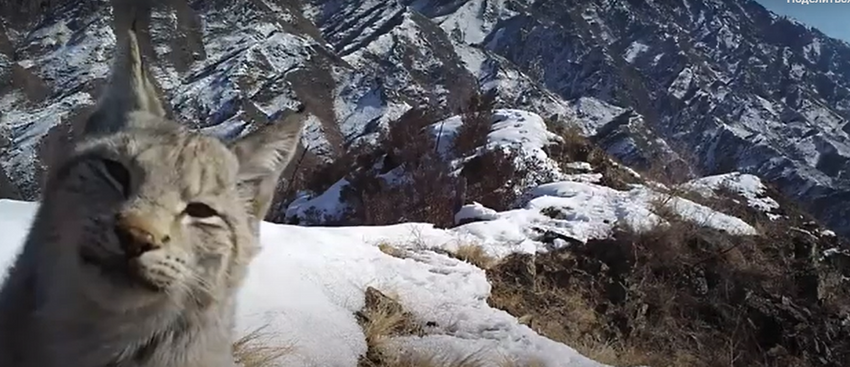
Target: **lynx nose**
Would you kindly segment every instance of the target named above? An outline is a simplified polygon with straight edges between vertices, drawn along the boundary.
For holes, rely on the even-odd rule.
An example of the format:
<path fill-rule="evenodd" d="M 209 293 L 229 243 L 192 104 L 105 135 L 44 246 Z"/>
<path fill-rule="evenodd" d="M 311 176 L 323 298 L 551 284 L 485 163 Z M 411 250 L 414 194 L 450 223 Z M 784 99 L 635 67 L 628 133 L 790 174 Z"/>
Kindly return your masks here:
<path fill-rule="evenodd" d="M 116 220 L 115 232 L 122 247 L 128 257 L 132 258 L 137 257 L 146 252 L 160 248 L 169 241 L 169 236 L 157 230 L 152 223 L 136 215 L 124 215 L 118 214 Z"/>

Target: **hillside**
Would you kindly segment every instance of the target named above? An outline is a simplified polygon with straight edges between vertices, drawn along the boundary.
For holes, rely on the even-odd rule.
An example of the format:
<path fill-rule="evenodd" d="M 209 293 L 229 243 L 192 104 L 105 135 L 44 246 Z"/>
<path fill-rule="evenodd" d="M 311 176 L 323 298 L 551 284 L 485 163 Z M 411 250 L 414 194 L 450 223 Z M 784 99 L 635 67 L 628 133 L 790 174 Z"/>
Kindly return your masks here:
<path fill-rule="evenodd" d="M 162 0 L 150 20 L 151 34 L 141 38 L 174 113 L 197 126 L 225 137 L 278 117 L 285 109 L 302 104 L 315 114 L 306 143 L 315 163 L 340 156 L 355 142 L 372 140 L 381 128 L 413 106 L 427 105 L 450 115 L 478 88 L 496 93 L 498 107 L 527 109 L 547 118 L 575 121 L 613 156 L 636 168 L 661 167 L 675 177 L 740 171 L 755 174 L 774 184 L 836 231 L 846 234 L 847 151 L 848 45 L 794 21 L 769 13 L 753 1 L 616 2 L 488 1 L 317 1 L 249 0 L 237 2 Z M 5 197 L 37 198 L 40 167 L 66 148 L 65 142 L 92 103 L 91 94 L 102 82 L 112 47 L 110 0 L 32 2 L 20 0 L 0 12 L 0 74 L 6 82 L 0 90 L 0 150 L 4 176 L 0 181 Z"/>
<path fill-rule="evenodd" d="M 438 367 L 539 366 L 748 366 L 757 361 L 765 366 L 843 366 L 850 361 L 850 292 L 850 245 L 815 223 L 753 175 L 735 173 L 705 177 L 674 186 L 661 185 L 627 169 L 599 169 L 612 161 L 605 155 L 587 155 L 593 163 L 575 160 L 567 152 L 583 141 L 565 131 L 551 132 L 538 114 L 519 110 L 494 110 L 482 144 L 446 167 L 429 160 L 401 160 L 398 166 L 381 174 L 387 196 L 377 207 L 329 196 L 346 189 L 333 190 L 290 207 L 297 217 L 308 204 L 326 211 L 302 216 L 302 223 L 337 215 L 371 222 L 406 222 L 401 224 L 333 227 L 263 223 L 261 230 L 262 251 L 252 264 L 246 284 L 239 293 L 238 335 L 252 335 L 250 354 L 272 353 L 269 363 L 243 366 Z M 513 209 L 495 210 L 474 201 L 455 210 L 451 222 L 438 227 L 417 218 L 441 218 L 441 206 L 419 212 L 403 206 L 406 201 L 418 205 L 421 194 L 435 195 L 415 172 L 443 167 L 460 175 L 479 157 L 502 151 L 514 167 L 548 167 L 546 178 L 524 169 L 502 179 L 528 185 L 512 204 Z M 0 230 L 9 236 L 0 246 L 0 267 L 11 264 L 38 203 L 1 200 Z M 418 138 L 446 159 L 454 155 L 477 120 L 462 114 L 419 130 Z M 356 185 L 370 176 L 358 173 L 332 186 Z M 399 205 L 410 218 L 396 218 L 383 210 Z M 392 196 L 398 186 L 409 188 L 404 197 Z M 414 162 L 421 163 L 418 169 L 405 168 Z M 471 196 L 476 183 L 468 180 Z M 410 157 L 403 148 L 397 156 Z"/>

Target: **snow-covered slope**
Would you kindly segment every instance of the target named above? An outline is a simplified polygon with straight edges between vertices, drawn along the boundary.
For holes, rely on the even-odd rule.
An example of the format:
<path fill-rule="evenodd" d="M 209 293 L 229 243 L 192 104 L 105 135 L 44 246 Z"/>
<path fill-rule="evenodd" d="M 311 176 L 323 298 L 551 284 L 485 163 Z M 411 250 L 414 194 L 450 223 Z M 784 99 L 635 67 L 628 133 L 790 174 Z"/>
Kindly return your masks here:
<path fill-rule="evenodd" d="M 497 365 L 505 358 L 542 361 L 547 366 L 605 366 L 579 355 L 571 348 L 542 337 L 503 311 L 491 308 L 486 302 L 490 289 L 484 271 L 470 264 L 449 257 L 438 250 L 453 251 L 464 245 L 480 246 L 488 255 L 499 258 L 518 252 L 534 253 L 571 244 L 566 240 L 584 242 L 591 238 L 607 238 L 616 225 L 627 225 L 638 230 L 649 229 L 665 221 L 651 212 L 651 201 L 659 194 L 641 185 L 624 192 L 585 182 L 563 181 L 539 186 L 532 191 L 524 208 L 498 213 L 486 209 L 478 211 L 488 214 L 469 216 L 476 221 L 451 229 L 437 229 L 427 223 L 409 223 L 390 226 L 353 227 L 301 227 L 263 222 L 261 230 L 262 251 L 252 266 L 246 284 L 240 293 L 239 330 L 244 334 L 264 325 L 271 325 L 263 331 L 274 336 L 270 342 L 294 346 L 296 352 L 283 358 L 279 366 L 356 366 L 358 357 L 366 351 L 365 339 L 353 313 L 364 307 L 364 291 L 368 286 L 398 295 L 401 304 L 417 318 L 430 326 L 425 337 L 404 337 L 396 340 L 400 347 L 427 349 L 463 355 L 483 352 L 487 365 Z M 38 203 L 0 200 L 0 233 L 5 234 L 0 249 L 0 269 L 8 267 L 20 247 Z M 684 218 L 706 226 L 741 234 L 756 234 L 756 230 L 744 221 L 677 197 L 671 207 Z M 378 249 L 382 243 L 410 252 L 405 258 L 392 257 Z"/>
<path fill-rule="evenodd" d="M 409 348 L 428 348 L 438 354 L 469 355 L 480 351 L 486 365 L 499 365 L 505 356 L 522 361 L 538 360 L 551 367 L 602 367 L 606 366 L 581 356 L 571 348 L 538 335 L 506 312 L 489 307 L 486 302 L 490 288 L 483 271 L 469 264 L 423 248 L 412 257 L 401 259 L 382 253 L 377 246 L 381 242 L 422 244 L 435 247 L 458 240 L 452 233 L 438 230 L 426 224 L 408 224 L 385 227 L 311 228 L 263 223 L 261 230 L 262 251 L 252 265 L 245 285 L 239 294 L 238 328 L 243 334 L 267 325 L 263 332 L 271 338 L 262 342 L 294 347 L 293 353 L 280 359 L 278 366 L 356 367 L 359 356 L 367 352 L 364 335 L 353 314 L 364 306 L 364 290 L 369 286 L 398 295 L 402 305 L 416 317 L 433 325 L 424 337 L 405 337 L 396 342 Z M 0 247 L 0 266 L 4 273 L 19 249 L 38 204 L 0 199 L 0 230 L 5 235 Z"/>

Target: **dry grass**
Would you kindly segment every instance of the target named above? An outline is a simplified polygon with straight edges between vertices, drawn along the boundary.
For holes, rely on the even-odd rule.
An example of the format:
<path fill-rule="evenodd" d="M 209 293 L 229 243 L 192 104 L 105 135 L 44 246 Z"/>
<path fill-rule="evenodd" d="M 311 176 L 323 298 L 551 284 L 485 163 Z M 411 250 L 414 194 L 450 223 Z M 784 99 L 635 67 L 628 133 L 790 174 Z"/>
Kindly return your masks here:
<path fill-rule="evenodd" d="M 236 363 L 243 367 L 270 367 L 274 366 L 274 362 L 279 358 L 293 353 L 295 349 L 294 345 L 290 344 L 285 345 L 275 344 L 271 345 L 266 342 L 268 335 L 262 332 L 265 326 L 258 328 L 237 340 L 233 345 L 233 352 Z"/>
<path fill-rule="evenodd" d="M 549 131 L 559 136 L 562 140 L 559 144 L 549 147 L 549 154 L 551 158 L 562 164 L 579 161 L 591 162 L 594 153 L 594 147 L 582 134 L 581 128 L 573 121 L 547 120 L 546 124 Z M 569 169 L 564 170 L 569 173 Z"/>
<path fill-rule="evenodd" d="M 381 303 L 381 305 L 375 309 L 368 311 L 367 322 L 364 324 L 363 329 L 367 344 L 371 348 L 382 349 L 391 336 L 412 333 L 411 326 L 415 324 L 415 321 L 411 320 L 409 315 L 404 312 L 400 307 L 393 307 L 391 303 Z"/>
<path fill-rule="evenodd" d="M 542 361 L 538 359 L 533 359 L 525 361 L 517 361 L 516 359 L 505 357 L 503 361 L 499 363 L 498 367 L 547 367 L 547 364 Z"/>
<path fill-rule="evenodd" d="M 666 221 L 677 221 L 682 219 L 675 209 L 672 204 L 677 197 L 677 195 L 671 192 L 663 192 L 649 200 L 649 210 Z"/>
<path fill-rule="evenodd" d="M 393 354 L 385 361 L 379 365 L 373 365 L 376 367 L 487 367 L 475 354 L 471 355 L 463 356 L 447 354 L 428 354 L 419 352 L 415 353 L 406 353 L 398 352 Z"/>
<path fill-rule="evenodd" d="M 494 257 L 490 256 L 479 244 L 469 243 L 471 244 L 459 244 L 456 250 L 449 252 L 451 256 L 463 261 L 470 263 L 482 269 L 487 269 L 494 265 L 497 261 Z"/>
<path fill-rule="evenodd" d="M 817 257 L 805 257 L 816 244 L 811 235 L 789 229 L 771 236 L 736 236 L 680 220 L 640 233 L 622 230 L 609 239 L 590 241 L 586 244 L 538 255 L 513 254 L 487 271 L 492 288 L 488 303 L 521 319 L 538 333 L 571 346 L 592 359 L 614 366 L 700 367 L 757 366 L 834 366 L 850 357 L 850 343 L 827 335 L 850 335 L 850 328 L 841 321 L 847 309 L 846 295 L 832 279 L 847 270 L 838 265 L 817 265 Z M 828 288 L 823 294 L 837 294 L 828 303 L 814 291 L 817 287 Z M 820 359 L 822 347 L 829 349 L 829 364 Z M 837 341 L 825 347 L 817 341 L 826 337 Z M 774 330 L 796 330 L 793 334 Z M 841 306 L 834 299 L 846 299 Z"/>
<path fill-rule="evenodd" d="M 377 244 L 377 248 L 384 253 L 391 256 L 398 258 L 408 258 L 408 251 L 400 248 L 386 241 L 382 241 Z"/>
<path fill-rule="evenodd" d="M 568 345 L 583 355 L 594 360 L 614 366 L 634 366 L 646 364 L 648 358 L 639 351 L 624 345 L 606 340 L 600 334 L 600 324 L 605 322 L 604 317 L 597 312 L 587 294 L 579 289 L 561 288 L 535 276 L 532 269 L 527 269 L 533 283 L 523 285 L 523 291 L 509 290 L 499 286 L 495 287 L 488 301 L 492 305 L 518 316 L 520 322 L 527 325 L 540 334 Z M 538 310 L 529 304 L 550 304 L 550 306 Z M 520 366 L 544 366 L 533 361 Z M 509 363 L 504 366 L 515 366 Z"/>
<path fill-rule="evenodd" d="M 385 366 L 387 362 L 394 359 L 393 349 L 387 343 L 395 336 L 422 334 L 422 328 L 419 322 L 409 313 L 405 311 L 401 305 L 395 298 L 388 296 L 374 288 L 368 287 L 365 293 L 365 304 L 363 309 L 356 313 L 357 319 L 363 331 L 368 349 L 366 355 L 362 357 L 359 363 L 359 367 L 378 367 Z"/>
<path fill-rule="evenodd" d="M 425 335 L 419 321 L 409 313 L 405 312 L 401 304 L 392 297 L 386 295 L 371 287 L 366 290 L 366 303 L 363 309 L 357 313 L 358 320 L 365 336 L 368 349 L 366 355 L 359 360 L 358 367 L 488 367 L 492 365 L 485 362 L 487 357 L 482 350 L 472 353 L 459 353 L 448 350 L 404 350 L 392 342 L 393 337 L 412 335 Z M 533 359 L 525 362 L 520 362 L 507 357 L 502 357 L 503 363 L 498 363 L 499 367 L 546 367 L 541 361 Z"/>

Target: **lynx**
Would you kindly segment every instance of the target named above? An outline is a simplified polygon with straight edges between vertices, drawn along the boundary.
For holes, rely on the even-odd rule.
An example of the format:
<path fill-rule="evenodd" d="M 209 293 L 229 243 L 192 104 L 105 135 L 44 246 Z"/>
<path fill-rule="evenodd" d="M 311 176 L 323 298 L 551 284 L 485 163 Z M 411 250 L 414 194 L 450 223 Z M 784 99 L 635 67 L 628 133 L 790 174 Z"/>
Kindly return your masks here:
<path fill-rule="evenodd" d="M 134 26 L 123 35 L 116 31 L 119 45 L 107 87 L 85 129 L 85 135 L 66 160 L 50 169 L 41 202 L 22 250 L 11 267 L 0 290 L 0 367 L 236 367 L 232 354 L 235 295 L 258 248 L 259 225 L 270 206 L 277 180 L 299 145 L 304 115 L 298 111 L 282 122 L 268 125 L 228 144 L 168 119 L 144 66 Z"/>

